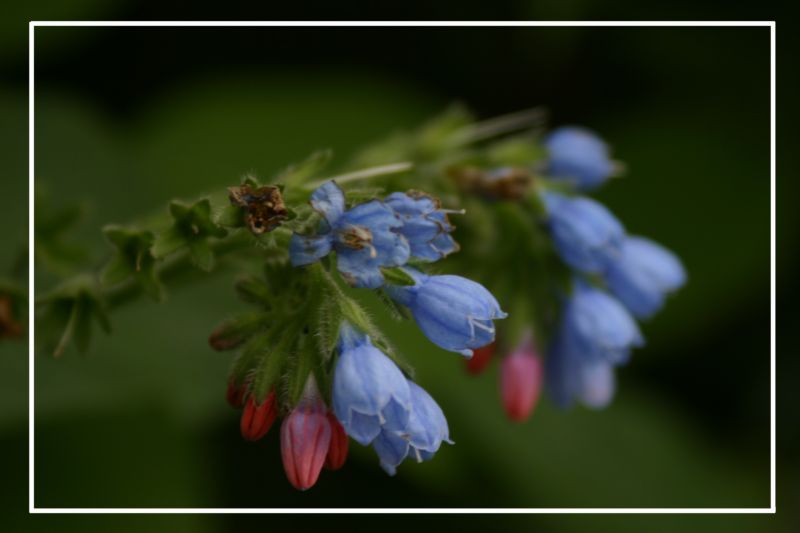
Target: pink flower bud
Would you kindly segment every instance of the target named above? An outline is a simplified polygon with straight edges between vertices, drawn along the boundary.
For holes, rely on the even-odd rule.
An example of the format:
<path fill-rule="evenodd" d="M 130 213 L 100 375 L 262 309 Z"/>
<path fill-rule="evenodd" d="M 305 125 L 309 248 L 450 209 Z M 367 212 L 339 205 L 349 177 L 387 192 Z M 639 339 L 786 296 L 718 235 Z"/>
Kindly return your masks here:
<path fill-rule="evenodd" d="M 326 408 L 320 400 L 304 400 L 284 419 L 281 429 L 281 452 L 284 468 L 289 481 L 296 489 L 305 490 L 311 487 L 316 483 L 326 458 L 331 441 L 331 424 L 325 414 Z"/>
<path fill-rule="evenodd" d="M 229 405 L 234 408 L 239 409 L 243 407 L 246 393 L 247 391 L 247 387 L 245 383 L 238 383 L 233 379 L 229 380 L 226 392 L 226 399 Z"/>
<path fill-rule="evenodd" d="M 504 408 L 509 419 L 520 422 L 526 420 L 533 411 L 539 397 L 541 390 L 543 376 L 542 359 L 536 354 L 530 343 L 525 343 L 504 359 L 501 364 L 500 383 L 501 395 Z"/>
<path fill-rule="evenodd" d="M 471 358 L 465 360 L 466 368 L 469 373 L 475 375 L 482 373 L 486 368 L 493 357 L 496 347 L 496 343 L 494 342 L 477 349 L 473 349 L 473 354 Z"/>
<path fill-rule="evenodd" d="M 277 415 L 277 404 L 275 391 L 274 390 L 269 393 L 264 401 L 260 404 L 257 403 L 255 398 L 251 395 L 248 399 L 241 417 L 240 425 L 242 437 L 246 440 L 253 441 L 261 439 L 268 431 L 274 422 Z"/>
<path fill-rule="evenodd" d="M 327 417 L 331 427 L 331 439 L 330 444 L 325 461 L 325 467 L 330 470 L 337 470 L 343 466 L 347 457 L 349 440 L 344 428 L 332 412 L 328 412 Z"/>

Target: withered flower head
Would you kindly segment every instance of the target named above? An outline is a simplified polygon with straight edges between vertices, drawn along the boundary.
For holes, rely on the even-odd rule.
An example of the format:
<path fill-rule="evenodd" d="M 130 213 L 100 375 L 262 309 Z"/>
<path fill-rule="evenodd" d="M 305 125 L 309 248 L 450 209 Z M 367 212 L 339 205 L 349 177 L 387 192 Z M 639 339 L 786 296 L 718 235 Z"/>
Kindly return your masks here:
<path fill-rule="evenodd" d="M 240 186 L 228 188 L 231 203 L 246 210 L 245 223 L 253 234 L 260 234 L 271 231 L 280 225 L 282 221 L 286 219 L 288 214 L 279 187 L 268 185 L 256 188 L 246 184 Z"/>
<path fill-rule="evenodd" d="M 464 190 L 475 193 L 488 198 L 504 200 L 518 200 L 523 198 L 533 183 L 534 175 L 527 169 L 519 167 L 505 167 L 489 170 L 484 170 L 474 167 L 455 167 L 448 170 L 450 177 Z"/>

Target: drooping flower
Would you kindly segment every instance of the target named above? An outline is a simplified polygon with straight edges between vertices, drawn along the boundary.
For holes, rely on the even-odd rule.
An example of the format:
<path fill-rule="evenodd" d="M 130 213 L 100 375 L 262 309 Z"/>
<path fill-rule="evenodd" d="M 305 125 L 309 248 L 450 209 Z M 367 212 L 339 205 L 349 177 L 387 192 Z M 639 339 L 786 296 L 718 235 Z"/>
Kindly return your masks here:
<path fill-rule="evenodd" d="M 410 191 L 406 193 L 395 192 L 389 195 L 385 201 L 399 217 L 403 224 L 399 231 L 409 242 L 411 256 L 430 262 L 436 261 L 458 250 L 458 245 L 449 234 L 455 229 L 450 223 L 447 216 L 450 211 L 441 209 L 439 200 L 419 191 Z"/>
<path fill-rule="evenodd" d="M 501 364 L 500 383 L 501 399 L 508 418 L 514 421 L 525 421 L 533 411 L 540 395 L 543 378 L 542 362 L 530 339 L 525 339 L 512 353 L 504 358 Z"/>
<path fill-rule="evenodd" d="M 594 200 L 584 197 L 571 198 L 554 192 L 545 192 L 542 197 L 547 211 L 547 220 L 556 250 L 563 261 L 575 270 L 585 273 L 600 273 L 613 258 L 618 255 L 624 235 L 624 229 L 622 225 L 607 208 Z"/>
<path fill-rule="evenodd" d="M 453 444 L 449 437 L 449 430 L 445 416 L 440 407 L 426 391 L 415 383 L 407 381 L 411 392 L 412 407 L 407 426 L 400 431 L 384 428 L 372 444 L 380 459 L 381 466 L 389 474 L 393 476 L 396 472 L 396 467 L 409 456 L 419 462 L 431 459 L 438 450 L 443 442 Z"/>
<path fill-rule="evenodd" d="M 635 320 L 620 302 L 607 293 L 578 280 L 574 285 L 573 293 L 564 306 L 561 329 L 572 347 L 582 357 L 589 360 L 602 360 L 614 365 L 627 362 L 631 348 L 644 346 L 644 339 Z"/>
<path fill-rule="evenodd" d="M 662 307 L 667 294 L 680 288 L 686 282 L 686 271 L 677 256 L 662 246 L 646 238 L 630 236 L 624 239 L 621 246 L 619 257 L 610 262 L 606 274 L 606 281 L 611 292 L 638 318 L 649 318 Z"/>
<path fill-rule="evenodd" d="M 472 356 L 472 350 L 485 346 L 495 339 L 495 328 L 492 320 L 505 318 L 507 314 L 503 312 L 494 296 L 483 286 L 466 278 L 450 275 L 437 275 L 429 276 L 410 268 L 403 269 L 417 282 L 412 286 L 386 285 L 388 295 L 399 303 L 409 308 L 422 332 L 435 344 L 447 350 L 457 352 L 467 356 Z"/>
<path fill-rule="evenodd" d="M 242 436 L 245 440 L 254 441 L 261 439 L 268 431 L 274 422 L 277 415 L 277 401 L 275 392 L 273 389 L 260 404 L 253 395 L 250 395 L 244 408 L 240 421 L 240 427 Z"/>
<path fill-rule="evenodd" d="M 284 420 L 281 427 L 281 455 L 285 472 L 290 483 L 297 489 L 305 490 L 313 486 L 316 482 L 323 466 L 329 449 L 331 438 L 331 425 L 325 414 L 327 410 L 318 393 L 312 377 L 308 379 L 312 386 L 306 386 L 306 391 L 313 389 L 313 393 L 304 392 L 304 396 L 299 403 Z"/>
<path fill-rule="evenodd" d="M 324 467 L 330 470 L 339 470 L 344 464 L 348 454 L 348 437 L 343 427 L 333 413 L 329 411 L 326 415 L 330 424 L 331 430 L 331 439 L 329 448 L 325 460 Z"/>
<path fill-rule="evenodd" d="M 594 133 L 584 128 L 576 127 L 562 127 L 555 130 L 545 138 L 544 144 L 548 152 L 548 157 L 545 172 L 549 177 L 571 182 L 578 188 L 584 190 L 595 189 L 607 180 L 615 171 L 614 162 L 610 159 L 608 145 Z"/>
<path fill-rule="evenodd" d="M 293 235 L 289 247 L 290 260 L 294 266 L 311 264 L 333 251 L 337 252 L 337 268 L 351 286 L 364 288 L 378 288 L 384 283 L 380 268 L 404 265 L 410 256 L 409 242 L 400 233 L 403 223 L 389 206 L 376 200 L 360 204 L 345 212 L 344 193 L 335 182 L 328 181 L 311 194 L 311 204 L 324 218 L 319 235 L 313 236 Z"/>
<path fill-rule="evenodd" d="M 339 345 L 339 357 L 334 371 L 333 384 L 333 404 L 334 412 L 348 434 L 362 445 L 368 445 L 377 437 L 383 427 L 399 430 L 407 424 L 411 407 L 411 398 L 407 381 L 400 369 L 380 350 L 373 345 L 369 337 L 357 331 L 345 322 L 341 327 Z"/>
<path fill-rule="evenodd" d="M 607 406 L 613 398 L 616 386 L 615 381 L 614 366 L 609 361 L 601 359 L 591 359 L 583 357 L 571 338 L 561 333 L 556 336 L 549 349 L 545 364 L 545 385 L 552 400 L 561 408 L 569 408 L 576 400 L 591 408 L 601 409 Z"/>

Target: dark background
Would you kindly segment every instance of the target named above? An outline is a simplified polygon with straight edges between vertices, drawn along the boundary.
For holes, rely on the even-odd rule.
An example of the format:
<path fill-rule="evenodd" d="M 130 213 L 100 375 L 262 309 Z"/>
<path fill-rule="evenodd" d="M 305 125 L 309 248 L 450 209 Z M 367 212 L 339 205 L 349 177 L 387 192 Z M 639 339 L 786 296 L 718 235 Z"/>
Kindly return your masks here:
<path fill-rule="evenodd" d="M 599 195 L 632 230 L 659 239 L 682 255 L 690 274 L 690 283 L 645 330 L 649 343 L 620 374 L 618 400 L 605 412 L 557 412 L 546 401 L 528 424 L 514 427 L 504 421 L 494 392 L 495 369 L 479 380 L 465 376 L 456 359 L 428 347 L 408 329 L 397 330 L 425 385 L 445 407 L 457 445 L 424 466 L 406 465 L 396 479 L 385 478 L 368 450 L 356 450 L 344 471 L 326 475 L 310 493 L 294 493 L 283 480 L 275 431 L 261 444 L 246 446 L 237 436 L 236 416 L 220 399 L 228 360 L 205 347 L 205 335 L 218 319 L 240 308 L 229 287 L 234 271 L 197 286 L 180 287 L 161 307 L 143 301 L 115 315 L 116 334 L 100 341 L 86 358 L 69 351 L 62 361 L 37 360 L 37 506 L 619 506 L 768 507 L 769 501 L 769 32 L 767 28 L 291 29 L 121 29 L 47 28 L 37 30 L 37 179 L 48 184 L 60 203 L 88 203 L 90 213 L 77 236 L 99 261 L 107 250 L 97 228 L 163 207 L 170 198 L 220 188 L 248 169 L 267 175 L 316 148 L 333 147 L 341 161 L 370 140 L 416 125 L 454 101 L 464 102 L 484 117 L 537 105 L 549 107 L 552 124 L 581 123 L 600 131 L 631 170 Z M 18 133 L 25 123 L 24 47 L 0 55 L 5 82 L 0 90 L 3 125 L 11 179 L 2 180 L 5 224 L 24 216 L 25 138 Z M 0 346 L 5 381 L 1 434 L 4 455 L 25 451 L 24 349 L 7 343 Z M 19 460 L 10 472 L 4 499 L 10 506 L 24 504 L 25 463 Z M 247 527 L 241 520 L 223 518 L 173 520 L 187 530 Z M 589 519 L 536 517 L 529 522 L 562 531 L 585 529 Z M 87 1 L 86 14 L 67 18 L 147 18 L 142 10 L 94 11 Z M 575 1 L 544 18 L 591 17 L 593 7 Z M 780 210 L 781 242 L 792 242 L 797 234 L 794 212 Z M 508 2 L 507 17 L 475 13 L 476 18 L 532 18 L 538 13 Z M 796 271 L 794 250 L 783 246 L 778 256 L 778 271 Z M 766 522 L 724 520 L 725 530 L 749 530 Z M 785 475 L 779 475 L 779 490 L 789 502 L 798 495 Z M 778 472 L 795 474 L 798 464 L 784 455 Z M 796 323 L 796 311 L 781 306 L 781 323 Z M 781 442 L 795 441 L 796 426 L 782 427 Z M 616 531 L 631 526 L 618 517 L 602 520 Z M 780 375 L 791 375 L 798 364 L 783 358 Z M 12 231 L 7 243 L 24 242 L 25 231 Z M 794 289 L 794 280 L 783 277 L 780 294 Z M 10 261 L 13 246 L 2 246 L 3 266 Z M 782 354 L 797 345 L 786 338 Z"/>

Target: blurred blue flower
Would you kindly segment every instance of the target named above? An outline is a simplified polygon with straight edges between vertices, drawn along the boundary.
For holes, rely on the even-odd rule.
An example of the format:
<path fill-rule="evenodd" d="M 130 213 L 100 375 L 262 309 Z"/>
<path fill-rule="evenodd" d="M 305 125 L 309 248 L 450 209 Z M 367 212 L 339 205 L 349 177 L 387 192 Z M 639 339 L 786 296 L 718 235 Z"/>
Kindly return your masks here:
<path fill-rule="evenodd" d="M 455 229 L 450 223 L 447 217 L 448 211 L 442 210 L 438 199 L 417 191 L 411 191 L 407 193 L 396 192 L 390 195 L 385 199 L 385 203 L 390 206 L 401 219 L 404 225 L 398 230 L 408 240 L 412 256 L 431 262 L 436 261 L 458 250 L 458 245 L 449 234 Z"/>
<path fill-rule="evenodd" d="M 610 262 L 606 274 L 606 281 L 611 292 L 638 318 L 649 318 L 663 306 L 666 294 L 680 288 L 686 281 L 686 272 L 678 257 L 669 250 L 650 240 L 642 237 L 628 237 L 623 240 L 619 256 Z"/>
<path fill-rule="evenodd" d="M 369 337 L 355 330 L 351 325 L 344 323 L 340 328 L 339 355 L 333 378 L 333 406 L 335 415 L 350 436 L 363 445 L 368 445 L 378 436 L 382 428 L 386 430 L 402 430 L 408 423 L 412 400 L 407 380 L 397 366 L 381 351 L 372 344 Z"/>
<path fill-rule="evenodd" d="M 507 314 L 503 312 L 494 296 L 480 284 L 462 277 L 450 275 L 439 275 L 429 276 L 408 267 L 403 270 L 415 279 L 415 286 L 386 285 L 386 290 L 390 297 L 409 308 L 422 332 L 435 344 L 447 350 L 457 352 L 467 356 L 472 356 L 472 349 L 480 348 L 492 342 L 496 336 L 493 320 L 505 318 Z"/>
<path fill-rule="evenodd" d="M 542 196 L 547 213 L 549 227 L 556 250 L 564 262 L 576 270 L 585 273 L 599 273 L 603 271 L 610 260 L 618 254 L 625 233 L 622 225 L 606 207 L 591 199 L 584 197 L 571 198 L 554 192 L 544 192 Z"/>
<path fill-rule="evenodd" d="M 587 190 L 596 188 L 608 179 L 614 172 L 615 166 L 609 155 L 609 150 L 607 145 L 602 139 L 592 132 L 586 129 L 577 127 L 562 127 L 555 130 L 545 138 L 544 143 L 549 155 L 545 172 L 548 176 L 573 183 L 578 189 Z"/>
<path fill-rule="evenodd" d="M 545 386 L 552 400 L 561 408 L 569 408 L 576 399 L 588 407 L 599 409 L 606 407 L 612 401 L 615 390 L 615 377 L 613 364 L 605 360 L 584 358 L 567 332 L 561 331 L 550 345 L 545 363 Z"/>
<path fill-rule="evenodd" d="M 328 181 L 311 194 L 311 206 L 325 218 L 319 235 L 311 236 L 293 235 L 289 247 L 290 260 L 295 267 L 315 262 L 334 250 L 337 254 L 337 267 L 347 282 L 354 287 L 376 288 L 382 285 L 384 280 L 380 268 L 404 265 L 408 259 L 410 252 L 408 241 L 398 232 L 403 224 L 389 206 L 377 200 L 364 203 L 346 211 L 343 191 L 334 182 Z"/>
<path fill-rule="evenodd" d="M 578 280 L 574 285 L 573 294 L 564 305 L 562 321 L 562 331 L 571 348 L 587 360 L 607 362 L 611 364 L 621 364 L 627 361 L 632 348 L 641 346 L 645 343 L 636 322 L 621 303 L 605 292 Z"/>
<path fill-rule="evenodd" d="M 388 474 L 395 475 L 396 467 L 409 456 L 419 462 L 431 459 L 441 446 L 442 442 L 453 443 L 449 438 L 449 431 L 447 421 L 440 407 L 426 391 L 412 381 L 407 381 L 411 392 L 412 407 L 407 426 L 401 431 L 384 428 L 372 444 L 380 459 L 380 464 Z"/>

